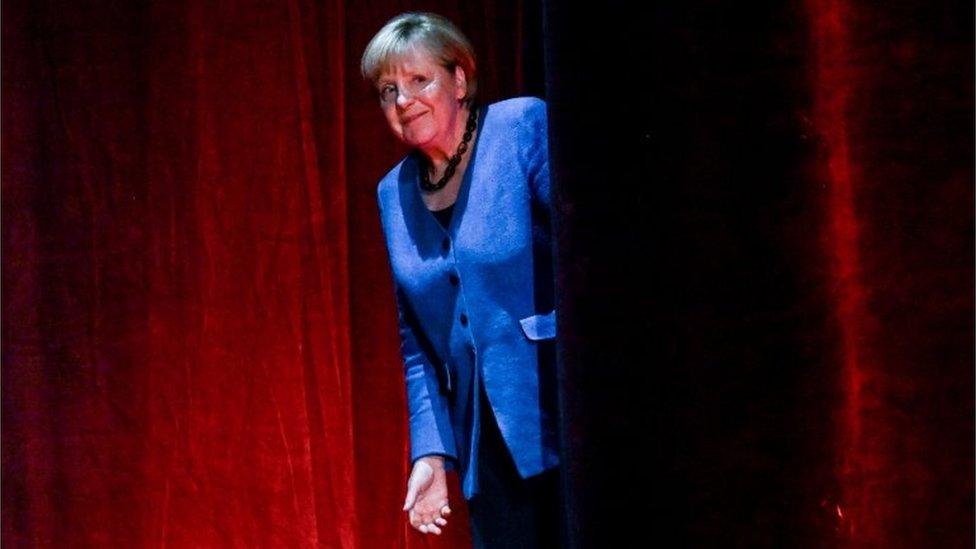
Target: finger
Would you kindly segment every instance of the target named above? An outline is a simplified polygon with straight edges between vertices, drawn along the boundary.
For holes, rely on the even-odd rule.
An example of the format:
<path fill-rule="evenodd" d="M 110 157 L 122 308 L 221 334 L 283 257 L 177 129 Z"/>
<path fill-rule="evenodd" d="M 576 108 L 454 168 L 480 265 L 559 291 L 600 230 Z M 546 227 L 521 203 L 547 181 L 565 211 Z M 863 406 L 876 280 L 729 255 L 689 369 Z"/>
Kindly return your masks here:
<path fill-rule="evenodd" d="M 409 487 L 405 498 L 404 505 L 402 510 L 406 511 L 412 508 L 415 504 L 418 491 L 417 483 L 411 483 Z"/>
<path fill-rule="evenodd" d="M 428 532 L 431 533 L 438 535 L 441 535 L 441 530 L 436 525 L 432 524 L 431 524 L 429 525 L 428 526 Z"/>
<path fill-rule="evenodd" d="M 449 506 L 448 505 L 444 505 L 441 510 L 441 514 L 444 515 L 449 515 L 451 514 L 451 510 Z"/>
<path fill-rule="evenodd" d="M 434 521 L 437 525 L 442 526 L 446 526 L 447 524 L 447 520 L 441 517 L 439 517 Z"/>
<path fill-rule="evenodd" d="M 419 531 L 423 533 L 427 533 L 428 531 L 428 526 L 425 524 L 421 524 L 418 528 Z"/>

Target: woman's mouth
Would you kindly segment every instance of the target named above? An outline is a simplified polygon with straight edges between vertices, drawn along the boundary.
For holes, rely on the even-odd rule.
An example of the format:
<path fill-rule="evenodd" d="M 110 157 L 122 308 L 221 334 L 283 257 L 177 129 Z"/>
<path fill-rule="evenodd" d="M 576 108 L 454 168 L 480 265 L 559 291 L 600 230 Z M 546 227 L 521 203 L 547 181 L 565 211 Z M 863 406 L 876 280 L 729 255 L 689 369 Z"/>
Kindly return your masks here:
<path fill-rule="evenodd" d="M 406 125 L 411 123 L 426 113 L 420 113 L 407 118 L 403 119 L 401 123 L 402 125 Z"/>

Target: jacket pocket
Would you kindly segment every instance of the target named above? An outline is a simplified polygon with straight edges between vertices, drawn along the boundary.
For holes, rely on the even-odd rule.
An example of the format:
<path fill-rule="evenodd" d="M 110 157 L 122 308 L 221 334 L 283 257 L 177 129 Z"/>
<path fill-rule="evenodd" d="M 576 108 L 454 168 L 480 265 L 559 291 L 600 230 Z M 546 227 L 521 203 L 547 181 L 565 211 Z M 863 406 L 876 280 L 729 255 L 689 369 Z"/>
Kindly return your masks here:
<path fill-rule="evenodd" d="M 524 318 L 519 321 L 522 329 L 526 337 L 530 340 L 536 341 L 553 339 L 556 335 L 556 322 L 555 309 L 545 314 L 538 314 Z"/>

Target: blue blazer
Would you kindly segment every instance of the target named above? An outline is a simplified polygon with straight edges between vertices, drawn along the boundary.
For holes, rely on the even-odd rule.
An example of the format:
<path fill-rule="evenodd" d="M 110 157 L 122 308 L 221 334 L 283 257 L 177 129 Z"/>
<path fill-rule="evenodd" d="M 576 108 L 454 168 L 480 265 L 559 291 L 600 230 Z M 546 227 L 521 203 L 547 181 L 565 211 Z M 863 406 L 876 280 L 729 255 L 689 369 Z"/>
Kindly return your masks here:
<path fill-rule="evenodd" d="M 525 97 L 502 101 L 481 108 L 478 131 L 449 226 L 445 229 L 423 203 L 418 186 L 418 165 L 412 153 L 399 162 L 378 184 L 378 202 L 395 286 L 409 412 L 411 460 L 430 454 L 444 454 L 448 468 L 458 468 L 466 500 L 478 493 L 477 465 L 480 416 L 479 383 L 483 383 L 502 436 L 522 477 L 528 477 L 558 465 L 557 422 L 554 352 L 555 323 L 552 258 L 551 209 L 547 140 L 546 105 L 541 99 Z"/>

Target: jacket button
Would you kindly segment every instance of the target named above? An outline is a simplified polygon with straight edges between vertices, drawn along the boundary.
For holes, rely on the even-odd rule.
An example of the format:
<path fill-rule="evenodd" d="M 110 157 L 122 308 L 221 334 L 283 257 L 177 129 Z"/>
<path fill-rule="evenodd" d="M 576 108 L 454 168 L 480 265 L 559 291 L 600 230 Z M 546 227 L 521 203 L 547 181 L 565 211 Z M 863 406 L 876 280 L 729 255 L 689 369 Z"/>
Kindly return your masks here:
<path fill-rule="evenodd" d="M 442 240 L 441 247 L 444 252 L 445 252 L 449 251 L 450 247 L 450 241 L 447 237 Z"/>
<path fill-rule="evenodd" d="M 467 326 L 468 324 L 468 317 L 463 313 L 459 315 L 459 320 L 462 326 Z"/>
<path fill-rule="evenodd" d="M 449 275 L 449 280 L 451 284 L 451 285 L 456 286 L 459 284 L 459 278 L 457 274 L 453 272 L 452 271 Z"/>

